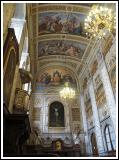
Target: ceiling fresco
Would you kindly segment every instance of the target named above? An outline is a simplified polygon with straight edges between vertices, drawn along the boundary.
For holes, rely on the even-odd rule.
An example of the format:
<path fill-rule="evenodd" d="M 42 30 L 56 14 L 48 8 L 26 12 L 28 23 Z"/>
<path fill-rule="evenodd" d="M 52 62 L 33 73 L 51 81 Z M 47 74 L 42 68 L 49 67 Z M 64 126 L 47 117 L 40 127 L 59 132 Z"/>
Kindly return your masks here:
<path fill-rule="evenodd" d="M 62 68 L 58 68 L 56 67 L 55 69 L 51 69 L 51 68 L 46 70 L 43 72 L 38 74 L 36 81 L 36 83 L 37 87 L 35 88 L 39 89 L 39 86 L 41 90 L 41 87 L 59 87 L 63 86 L 65 82 L 69 82 L 71 86 L 76 86 L 76 82 L 74 78 L 69 71 L 66 70 Z"/>
<path fill-rule="evenodd" d="M 84 20 L 86 17 L 87 16 L 79 13 L 66 12 L 68 13 L 64 12 L 46 12 L 44 13 L 39 13 L 39 22 L 38 31 L 39 35 L 48 34 L 52 34 L 56 33 L 61 34 L 59 33 L 66 34 L 70 34 L 84 36 L 86 35 L 84 31 Z"/>
<path fill-rule="evenodd" d="M 44 41 L 40 41 L 38 45 L 38 57 L 50 55 L 64 55 L 69 56 L 76 57 L 80 59 L 81 59 L 85 50 L 87 45 L 83 44 L 78 43 L 80 42 L 65 40 L 66 41 L 62 40 L 53 40 L 51 41 L 48 40 Z"/>
<path fill-rule="evenodd" d="M 33 4 L 32 3 L 30 12 L 31 14 L 31 20 L 30 24 L 32 24 L 32 27 L 30 29 L 32 37 L 31 38 L 33 41 L 32 53 L 34 54 L 34 59 L 39 63 L 35 63 L 34 66 L 35 70 L 39 70 L 37 69 L 41 67 L 42 62 L 45 62 L 42 66 L 48 63 L 53 62 L 58 63 L 60 62 L 56 60 L 60 58 L 61 69 L 62 68 L 65 62 L 64 61 L 64 56 L 67 56 L 67 63 L 68 61 L 67 67 L 74 69 L 75 68 L 77 72 L 80 65 L 85 56 L 89 50 L 87 50 L 87 47 L 89 43 L 89 39 L 86 36 L 86 34 L 84 28 L 84 21 L 87 16 L 89 12 L 90 8 L 89 6 L 83 6 L 76 4 L 64 4 L 60 3 L 54 4 L 47 4 L 43 3 L 45 4 Z M 57 69 L 58 73 L 57 74 L 61 76 L 60 81 L 56 83 L 55 84 L 52 80 L 53 76 L 53 72 L 55 73 L 56 71 L 55 69 L 52 73 L 45 72 L 42 76 L 46 78 L 44 78 L 44 83 L 40 83 L 42 82 L 37 80 L 37 84 L 48 86 L 60 86 L 64 81 L 64 77 L 63 77 L 65 74 L 60 75 L 61 72 Z M 45 60 L 49 60 L 46 63 Z M 75 82 L 71 80 L 72 78 L 69 79 L 73 82 Z M 72 66 L 72 65 L 72 64 L 76 66 Z M 71 76 L 72 77 L 69 73 L 67 73 Z"/>

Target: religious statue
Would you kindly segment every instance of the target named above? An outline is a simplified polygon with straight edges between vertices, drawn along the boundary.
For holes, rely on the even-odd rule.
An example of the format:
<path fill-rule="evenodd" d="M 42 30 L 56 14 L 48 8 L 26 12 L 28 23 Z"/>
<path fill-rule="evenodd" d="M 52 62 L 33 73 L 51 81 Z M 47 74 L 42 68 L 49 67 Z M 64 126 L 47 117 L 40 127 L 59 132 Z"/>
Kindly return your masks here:
<path fill-rule="evenodd" d="M 64 109 L 63 105 L 59 102 L 55 101 L 57 102 L 53 102 L 50 107 L 50 108 L 49 112 L 50 110 L 49 117 L 49 126 L 52 127 L 64 127 Z"/>
<path fill-rule="evenodd" d="M 58 108 L 53 108 L 55 109 L 55 113 L 56 123 L 58 122 L 58 117 L 59 113 L 58 112 Z"/>

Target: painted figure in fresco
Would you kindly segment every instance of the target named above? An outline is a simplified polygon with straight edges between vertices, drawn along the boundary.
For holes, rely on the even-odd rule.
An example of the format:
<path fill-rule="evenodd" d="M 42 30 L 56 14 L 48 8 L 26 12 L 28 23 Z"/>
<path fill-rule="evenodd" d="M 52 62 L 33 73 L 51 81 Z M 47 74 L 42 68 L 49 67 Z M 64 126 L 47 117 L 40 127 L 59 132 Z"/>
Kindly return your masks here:
<path fill-rule="evenodd" d="M 44 48 L 41 48 L 40 53 L 39 51 L 39 56 L 45 56 L 46 53 Z"/>
<path fill-rule="evenodd" d="M 39 25 L 39 32 L 46 31 L 47 29 L 48 21 L 49 17 L 47 16 L 45 17 L 44 18 L 44 22 L 43 20 L 42 24 Z"/>
<path fill-rule="evenodd" d="M 45 82 L 45 84 L 49 84 L 51 81 L 51 75 L 49 73 L 46 77 Z"/>
<path fill-rule="evenodd" d="M 56 70 L 53 74 L 53 82 L 56 83 L 60 83 L 61 79 L 61 74 Z"/>
<path fill-rule="evenodd" d="M 54 70 L 56 71 L 45 72 L 38 76 L 36 82 L 41 86 L 47 87 L 48 86 L 62 86 L 65 82 L 69 82 L 71 85 L 75 85 L 75 81 L 74 80 L 71 76 L 70 74 L 63 72 L 65 71 L 59 70 Z"/>
<path fill-rule="evenodd" d="M 60 21 L 61 19 L 58 15 L 58 18 L 57 16 L 55 20 L 54 18 L 54 22 L 52 26 L 54 30 L 55 33 L 60 33 L 62 30 L 63 26 L 61 22 Z"/>
<path fill-rule="evenodd" d="M 80 23 L 73 31 L 74 34 L 84 35 L 82 36 L 86 35 L 84 33 L 83 27 L 83 23 L 81 21 Z"/>
<path fill-rule="evenodd" d="M 76 18 L 75 17 L 71 18 L 68 22 L 68 31 L 69 33 L 73 33 L 74 30 L 76 26 Z"/>
<path fill-rule="evenodd" d="M 69 56 L 75 56 L 75 49 L 71 44 L 70 49 L 69 47 L 65 53 Z"/>
<path fill-rule="evenodd" d="M 40 56 L 55 55 L 65 55 L 75 57 L 81 58 L 83 56 L 84 50 L 84 46 L 85 48 L 84 44 L 83 46 L 78 45 L 78 42 L 72 42 L 72 43 L 68 41 L 56 40 L 57 41 L 53 41 L 41 42 L 39 44 L 39 58 Z"/>
<path fill-rule="evenodd" d="M 64 76 L 63 74 L 63 82 L 68 82 L 73 83 L 73 79 L 72 78 L 69 74 L 65 74 Z"/>
<path fill-rule="evenodd" d="M 44 13 L 40 15 L 41 17 L 40 16 L 41 21 L 39 25 L 39 32 L 40 34 L 51 33 L 65 33 L 76 34 L 85 36 L 83 28 L 83 24 L 82 17 L 83 19 L 85 18 L 81 16 L 83 15 L 76 14 L 72 14 L 68 15 L 65 13 L 61 13 L 59 17 L 59 13 L 55 12 L 57 13 L 48 13 L 44 15 Z"/>
<path fill-rule="evenodd" d="M 48 16 L 46 16 L 45 15 L 44 20 L 39 26 L 39 32 L 48 31 L 50 31 L 52 23 L 53 23 L 52 17 Z"/>
<path fill-rule="evenodd" d="M 50 75 L 47 73 L 43 73 L 39 78 L 38 76 L 37 82 L 39 82 L 43 84 L 49 84 L 51 80 L 51 75 Z"/>

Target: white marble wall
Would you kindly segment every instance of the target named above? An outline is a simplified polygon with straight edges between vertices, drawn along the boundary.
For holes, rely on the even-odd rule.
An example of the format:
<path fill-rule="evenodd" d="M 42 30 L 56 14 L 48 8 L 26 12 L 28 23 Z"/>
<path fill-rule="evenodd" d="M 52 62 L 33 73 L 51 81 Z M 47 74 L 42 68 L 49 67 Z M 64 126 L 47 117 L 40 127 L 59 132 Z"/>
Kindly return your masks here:
<path fill-rule="evenodd" d="M 39 129 L 42 133 L 42 134 L 46 135 L 50 134 L 48 135 L 53 135 L 53 134 L 55 135 L 54 138 L 58 136 L 63 138 L 65 133 L 69 133 L 71 132 L 70 127 L 71 127 L 70 124 L 70 105 L 66 102 L 61 100 L 59 96 L 57 95 L 47 94 L 45 95 L 37 93 L 33 93 L 35 94 L 32 94 L 33 103 L 32 107 L 36 108 L 40 108 L 40 111 L 39 120 L 34 120 L 34 115 L 32 115 L 33 126 L 34 126 Z M 58 101 L 62 103 L 64 106 L 64 111 L 65 123 L 65 127 L 49 127 L 48 125 L 49 121 L 48 123 L 49 115 L 49 107 L 52 102 L 55 102 L 53 101 Z"/>
<path fill-rule="evenodd" d="M 115 130 L 116 126 L 116 113 L 114 92 L 113 91 L 110 78 L 108 73 L 110 69 L 110 68 L 114 66 L 116 62 L 116 43 L 114 38 L 112 46 L 108 52 L 105 58 L 105 62 L 104 59 L 103 60 L 102 55 L 97 55 L 98 51 L 99 52 L 100 45 L 99 41 L 95 46 L 95 50 L 94 48 L 93 53 L 90 53 L 88 59 L 87 64 L 88 65 L 84 67 L 82 73 L 81 71 L 80 78 L 81 84 L 83 87 L 83 81 L 87 76 L 87 72 L 89 72 L 90 73 L 93 62 L 97 59 L 98 63 L 97 69 L 92 78 L 92 82 L 87 84 L 87 88 L 89 88 L 89 90 L 85 89 L 83 93 L 84 93 L 84 102 L 86 99 L 86 94 L 88 94 L 88 90 L 90 95 L 92 108 L 93 110 L 93 116 L 91 117 L 87 117 L 85 116 L 86 118 L 83 117 L 84 120 L 85 118 L 85 122 L 83 126 L 85 131 L 88 136 L 89 150 L 90 154 L 92 154 L 91 147 L 91 141 L 90 137 L 92 132 L 96 132 L 95 133 L 96 135 L 96 139 L 98 147 L 99 154 L 106 151 L 105 147 L 104 128 L 104 126 L 102 129 L 102 122 L 106 124 L 110 124 Z M 96 96 L 96 88 L 102 83 L 103 85 L 104 95 L 106 100 L 105 102 L 99 105 L 97 105 Z M 93 119 L 93 129 L 91 129 L 91 126 L 89 126 L 89 120 L 90 122 L 92 117 Z M 81 106 L 82 104 L 81 108 L 83 108 L 84 112 L 86 112 L 86 107 L 82 102 Z M 106 121 L 106 117 L 110 117 L 110 121 Z M 85 139 L 85 144 L 87 144 L 86 141 Z M 95 84 L 95 80 L 97 78 L 96 82 Z M 86 116 L 86 113 L 82 115 L 84 116 L 85 114 Z M 88 154 L 88 149 L 86 151 Z M 93 130 L 90 133 L 89 131 Z"/>

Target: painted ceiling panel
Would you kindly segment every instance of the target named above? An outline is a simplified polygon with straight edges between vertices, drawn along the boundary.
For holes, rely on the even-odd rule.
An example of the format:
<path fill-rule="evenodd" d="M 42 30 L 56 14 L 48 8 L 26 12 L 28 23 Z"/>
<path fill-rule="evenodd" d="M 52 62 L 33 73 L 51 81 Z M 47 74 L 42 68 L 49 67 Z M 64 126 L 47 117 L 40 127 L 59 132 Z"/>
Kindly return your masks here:
<path fill-rule="evenodd" d="M 86 48 L 86 45 L 84 44 L 80 44 L 80 43 L 75 41 L 71 41 L 65 40 L 66 41 L 60 40 L 55 40 L 49 41 L 51 40 L 45 40 L 47 41 L 43 41 L 39 42 L 38 49 L 38 57 L 52 55 L 63 55 L 76 57 L 80 59 L 81 59 Z"/>
<path fill-rule="evenodd" d="M 56 60 L 60 58 L 61 68 L 62 68 L 65 63 L 64 60 L 64 56 L 67 56 L 68 67 L 72 67 L 72 71 L 74 68 L 77 70 L 84 57 L 87 46 L 88 46 L 89 40 L 86 36 L 86 34 L 84 28 L 84 21 L 91 7 L 87 6 L 83 6 L 76 4 L 77 5 L 71 4 L 65 4 L 59 3 L 55 4 L 31 4 L 31 9 L 30 11 L 31 15 L 31 20 L 30 25 L 32 25 L 30 30 L 32 35 L 31 39 L 33 40 L 33 49 L 32 53 L 34 54 L 34 58 L 37 62 L 38 61 L 39 66 L 35 63 L 37 67 L 41 67 L 42 61 L 43 63 L 45 59 L 51 60 L 47 62 L 47 63 L 51 61 L 53 62 L 57 62 Z M 49 77 L 52 75 L 48 73 Z M 54 56 L 58 56 L 56 58 Z"/>
<path fill-rule="evenodd" d="M 86 17 L 87 16 L 79 13 L 66 12 L 68 13 L 64 12 L 44 12 L 46 13 L 41 13 L 38 15 L 39 21 L 39 28 L 38 26 L 39 30 L 39 35 L 46 34 L 63 33 L 68 34 L 72 34 L 76 35 L 85 36 L 85 33 L 83 27 L 84 29 L 84 20 Z"/>
<path fill-rule="evenodd" d="M 76 82 L 74 78 L 69 71 L 68 71 L 63 68 L 57 68 L 57 66 L 54 70 L 54 68 L 50 68 L 45 70 L 41 73 L 38 73 L 36 81 L 36 88 L 38 91 L 40 85 L 40 90 L 42 85 L 43 88 L 44 87 L 61 87 L 63 86 L 65 82 L 69 82 L 71 84 L 69 85 L 76 86 Z"/>

